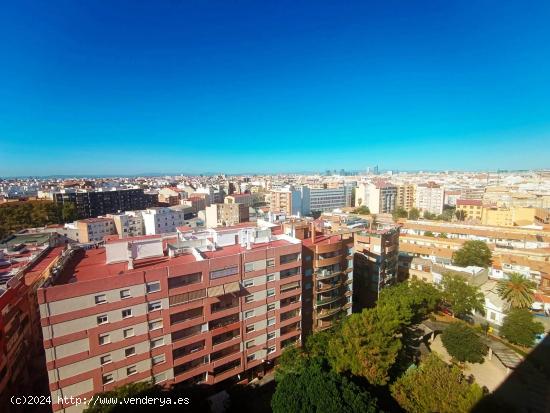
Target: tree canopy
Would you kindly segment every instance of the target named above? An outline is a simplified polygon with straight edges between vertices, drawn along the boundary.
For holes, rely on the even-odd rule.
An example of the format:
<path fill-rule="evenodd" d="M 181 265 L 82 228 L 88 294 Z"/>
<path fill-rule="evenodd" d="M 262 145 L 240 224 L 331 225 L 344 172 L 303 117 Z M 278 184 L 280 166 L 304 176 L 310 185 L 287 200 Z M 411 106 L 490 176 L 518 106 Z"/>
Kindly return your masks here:
<path fill-rule="evenodd" d="M 372 385 L 384 385 L 388 382 L 390 369 L 393 365 L 402 346 L 400 339 L 397 335 L 401 325 L 401 321 L 398 309 L 387 306 L 377 307 L 370 309 L 365 309 L 361 314 L 353 314 L 344 321 L 339 334 L 334 336 L 329 342 L 328 355 L 330 363 L 336 372 L 348 372 L 366 378 Z"/>
<path fill-rule="evenodd" d="M 466 241 L 462 247 L 453 254 L 453 264 L 464 267 L 469 266 L 477 266 L 486 268 L 492 264 L 492 255 L 490 250 L 486 243 L 482 241 L 475 240 L 473 241 Z"/>
<path fill-rule="evenodd" d="M 444 331 L 442 335 L 442 342 L 448 353 L 456 360 L 463 362 L 479 363 L 483 362 L 484 357 L 487 353 L 487 347 L 481 340 L 476 331 L 462 322 L 456 322 L 449 325 Z"/>
<path fill-rule="evenodd" d="M 285 413 L 289 412 L 302 413 L 328 412 L 341 413 L 353 412 L 368 413 L 377 413 L 376 399 L 363 389 L 355 384 L 346 377 L 329 370 L 323 360 L 319 358 L 313 358 L 308 360 L 300 374 L 291 373 L 284 376 L 277 384 L 276 390 L 270 403 L 274 413 Z"/>
<path fill-rule="evenodd" d="M 433 352 L 421 362 L 420 366 L 411 368 L 390 386 L 391 392 L 393 396 L 402 408 L 411 413 L 437 412 L 442 413 L 465 413 L 470 411 L 483 396 L 483 392 L 479 385 L 467 381 L 458 367 L 454 366 L 449 366 L 440 359 Z"/>
<path fill-rule="evenodd" d="M 392 215 L 395 221 L 396 220 L 402 218 L 407 218 L 408 216 L 408 214 L 406 210 L 402 207 L 397 207 L 392 213 Z"/>
<path fill-rule="evenodd" d="M 476 286 L 468 284 L 461 276 L 452 274 L 443 274 L 442 286 L 443 294 L 443 301 L 451 307 L 451 311 L 454 316 L 464 317 L 472 313 L 473 310 L 483 314 L 485 313 L 484 304 L 485 300 L 483 295 Z"/>
<path fill-rule="evenodd" d="M 408 217 L 411 220 L 418 220 L 418 219 L 420 216 L 420 211 L 416 208 L 413 207 L 409 212 Z"/>
<path fill-rule="evenodd" d="M 540 322 L 534 321 L 533 316 L 528 309 L 522 308 L 524 309 L 512 309 L 505 318 L 502 326 L 500 329 L 500 334 L 512 343 L 527 346 L 533 346 L 535 340 L 535 336 L 544 332 L 544 327 Z"/>
<path fill-rule="evenodd" d="M 370 209 L 366 206 L 363 205 L 358 207 L 353 210 L 353 213 L 358 214 L 365 215 L 369 215 L 370 213 Z"/>
<path fill-rule="evenodd" d="M 51 201 L 21 201 L 19 202 L 11 202 L 0 205 L 0 240 L 10 234 L 29 227 L 41 227 L 52 224 L 59 224 L 70 220 L 74 220 L 73 215 L 75 218 L 77 213 L 69 214 L 69 209 L 76 211 L 74 204 L 68 202 L 66 209 Z"/>
<path fill-rule="evenodd" d="M 535 283 L 527 279 L 519 273 L 510 273 L 508 279 L 499 281 L 497 286 L 497 290 L 501 298 L 509 303 L 514 308 L 530 308 L 533 301 L 533 291 L 536 287 Z"/>

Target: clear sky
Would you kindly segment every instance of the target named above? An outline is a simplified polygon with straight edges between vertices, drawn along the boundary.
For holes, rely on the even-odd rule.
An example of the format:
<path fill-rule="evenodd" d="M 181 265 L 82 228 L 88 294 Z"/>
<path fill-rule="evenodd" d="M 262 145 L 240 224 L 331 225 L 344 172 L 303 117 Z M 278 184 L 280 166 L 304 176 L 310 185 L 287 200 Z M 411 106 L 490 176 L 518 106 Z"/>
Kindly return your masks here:
<path fill-rule="evenodd" d="M 121 1 L 4 1 L 0 15 L 0 176 L 58 174 L 88 174 L 316 171 L 338 168 L 359 169 L 376 164 L 389 170 L 550 168 L 550 1 L 538 1 L 310 1 L 209 1 L 205 0 Z"/>

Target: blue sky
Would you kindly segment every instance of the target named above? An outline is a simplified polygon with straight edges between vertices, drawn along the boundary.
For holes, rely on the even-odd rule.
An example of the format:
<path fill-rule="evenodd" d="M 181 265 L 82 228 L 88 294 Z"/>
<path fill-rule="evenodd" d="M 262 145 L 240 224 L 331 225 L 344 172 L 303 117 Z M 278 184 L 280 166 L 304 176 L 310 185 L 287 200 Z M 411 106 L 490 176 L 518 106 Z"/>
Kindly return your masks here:
<path fill-rule="evenodd" d="M 364 169 L 368 164 L 398 170 L 437 169 L 464 170 L 550 168 L 550 2 L 454 1 L 421 1 L 345 2 L 168 0 L 164 1 L 70 1 L 5 2 L 0 18 L 0 176 L 52 174 L 125 174 L 153 172 L 248 172 L 323 171 L 327 169 Z"/>

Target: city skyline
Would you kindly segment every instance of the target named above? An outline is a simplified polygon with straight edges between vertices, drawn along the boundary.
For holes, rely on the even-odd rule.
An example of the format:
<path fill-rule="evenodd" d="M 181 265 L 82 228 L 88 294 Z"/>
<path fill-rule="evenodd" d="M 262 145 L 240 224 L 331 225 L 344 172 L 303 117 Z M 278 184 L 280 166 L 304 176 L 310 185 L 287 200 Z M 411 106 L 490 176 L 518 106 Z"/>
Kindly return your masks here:
<path fill-rule="evenodd" d="M 4 9 L 0 32 L 6 40 L 0 50 L 8 59 L 0 70 L 4 83 L 0 103 L 0 176 L 85 175 L 134 175 L 148 172 L 179 171 L 196 174 L 211 171 L 265 173 L 322 171 L 342 168 L 356 170 L 376 164 L 385 169 L 412 170 L 462 170 L 535 169 L 549 168 L 550 108 L 545 104 L 550 87 L 545 78 L 550 69 L 550 52 L 547 46 L 549 5 L 543 2 L 515 6 L 485 1 L 474 6 L 430 3 L 421 5 L 350 3 L 346 5 L 278 3 L 274 5 L 246 2 L 197 4 L 172 2 L 168 4 L 118 3 L 109 8 L 68 2 L 52 13 L 48 6 L 11 4 Z"/>

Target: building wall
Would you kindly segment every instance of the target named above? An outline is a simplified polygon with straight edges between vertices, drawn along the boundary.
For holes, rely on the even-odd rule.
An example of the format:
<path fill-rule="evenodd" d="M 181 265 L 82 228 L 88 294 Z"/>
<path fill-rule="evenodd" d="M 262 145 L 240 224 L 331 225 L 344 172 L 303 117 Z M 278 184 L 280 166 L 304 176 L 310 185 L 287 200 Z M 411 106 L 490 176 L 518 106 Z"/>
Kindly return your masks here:
<path fill-rule="evenodd" d="M 86 397 L 132 381 L 151 379 L 168 384 L 199 380 L 209 384 L 214 384 L 243 373 L 262 369 L 280 355 L 283 346 L 299 343 L 301 334 L 301 243 L 246 251 L 236 254 L 173 266 L 169 262 L 165 268 L 135 270 L 111 277 L 54 286 L 39 290 L 39 299 L 52 395 L 67 394 Z M 147 283 L 160 283 L 160 290 L 147 293 Z M 194 282 L 180 286 L 172 280 L 190 277 Z M 109 342 L 100 345 L 101 334 L 109 334 Z M 122 310 L 132 309 L 132 316 L 122 318 Z M 238 292 L 223 293 L 236 283 Z M 131 328 L 134 334 L 125 338 L 123 330 Z M 105 302 L 96 305 L 96 296 L 102 295 Z M 107 322 L 98 324 L 98 317 L 107 316 Z M 129 356 L 124 351 L 133 347 L 136 353 Z M 288 262 L 280 260 L 289 255 L 296 258 Z M 159 302 L 161 307 L 151 309 L 150 303 Z M 224 269 L 226 275 L 219 277 L 215 271 Z M 162 337 L 163 342 L 156 347 L 151 344 Z M 62 411 L 64 406 L 54 405 L 54 411 Z M 136 373 L 129 375 L 127 369 L 135 367 Z M 114 381 L 104 384 L 104 378 L 110 378 L 109 373 Z M 294 268 L 297 274 L 285 275 Z M 234 267 L 236 271 L 226 271 Z"/>

